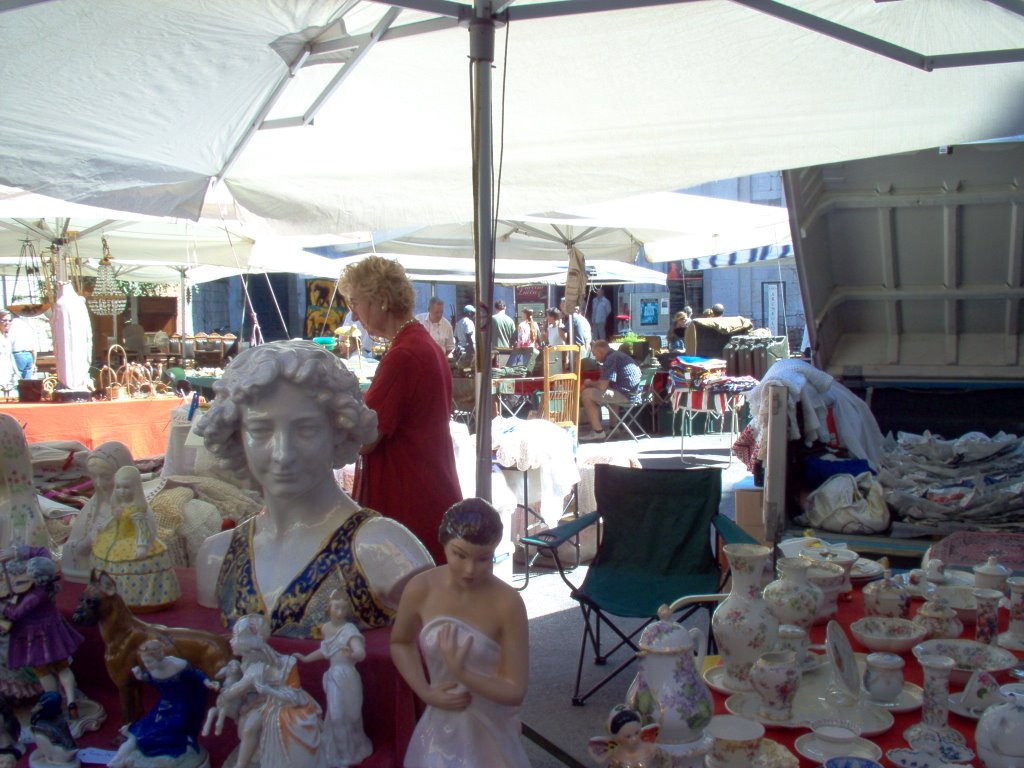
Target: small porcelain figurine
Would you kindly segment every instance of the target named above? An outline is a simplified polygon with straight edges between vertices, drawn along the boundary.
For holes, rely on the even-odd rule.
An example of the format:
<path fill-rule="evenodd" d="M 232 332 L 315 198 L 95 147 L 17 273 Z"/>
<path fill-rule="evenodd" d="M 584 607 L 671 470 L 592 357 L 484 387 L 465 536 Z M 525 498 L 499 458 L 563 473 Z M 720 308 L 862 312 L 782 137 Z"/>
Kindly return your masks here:
<path fill-rule="evenodd" d="M 3 617 L 11 623 L 7 663 L 10 668 L 30 667 L 38 677 L 45 692 L 63 691 L 69 714 L 72 718 L 78 715 L 76 701 L 76 681 L 70 666 L 70 658 L 83 641 L 82 637 L 61 615 L 56 604 L 56 596 L 59 586 L 56 564 L 48 557 L 36 555 L 28 560 L 26 569 L 27 589 L 9 596 L 2 609 Z M 7 551 L 3 557 L 10 560 L 10 555 Z M 57 702 L 62 700 L 57 692 Z M 40 548 L 32 551 L 46 551 Z"/>
<path fill-rule="evenodd" d="M 77 745 L 72 735 L 63 711 L 60 693 L 49 691 L 43 693 L 31 716 L 30 729 L 37 746 L 30 756 L 30 765 L 34 768 L 78 768 L 80 762 L 77 757 Z"/>
<path fill-rule="evenodd" d="M 588 743 L 588 752 L 596 764 L 610 768 L 669 768 L 672 764 L 671 757 L 654 743 L 658 733 L 658 726 L 653 724 L 642 728 L 641 718 L 638 712 L 623 705 L 617 705 L 610 713 L 607 724 L 608 737 L 593 737 Z"/>
<path fill-rule="evenodd" d="M 520 594 L 493 574 L 493 556 L 502 536 L 501 518 L 495 509 L 483 499 L 471 498 L 454 504 L 443 516 L 439 536 L 448 563 L 413 577 L 404 591 L 391 637 L 391 654 L 396 667 L 417 696 L 427 705 L 410 740 L 404 765 L 422 768 L 446 768 L 448 755 L 459 755 L 459 765 L 495 768 L 528 768 L 529 762 L 522 744 L 518 709 L 527 691 L 529 638 L 526 611 Z"/>
<path fill-rule="evenodd" d="M 243 615 L 265 611 L 273 634 L 309 639 L 327 619 L 327 597 L 336 590 L 343 589 L 352 607 L 353 620 L 363 629 L 390 625 L 407 579 L 434 564 L 424 546 L 402 524 L 360 506 L 339 488 L 333 471 L 355 460 L 362 445 L 377 440 L 376 414 L 363 404 L 356 379 L 331 352 L 309 341 L 281 341 L 250 348 L 234 359 L 215 388 L 217 398 L 193 431 L 204 438 L 207 449 L 238 474 L 250 474 L 262 487 L 264 510 L 232 530 L 208 537 L 200 549 L 196 565 L 199 604 L 218 608 L 229 626 Z"/>
<path fill-rule="evenodd" d="M 255 614 L 242 617 L 234 624 L 231 642 L 233 651 L 241 658 L 242 678 L 222 690 L 224 706 L 240 703 L 237 723 L 240 742 L 236 753 L 235 768 L 277 768 L 282 765 L 291 768 L 327 768 L 327 763 L 322 736 L 321 709 L 314 699 L 300 687 L 296 659 L 277 652 L 266 642 L 270 635 L 270 624 L 263 615 Z"/>
<path fill-rule="evenodd" d="M 31 456 L 23 429 L 17 419 L 5 413 L 0 413 L 0 548 L 14 545 L 45 546 L 51 544 L 33 481 L 33 472 Z"/>
<path fill-rule="evenodd" d="M 226 699 L 222 700 L 223 692 L 242 678 L 241 661 L 233 660 L 216 672 L 216 681 L 207 681 L 207 685 L 211 690 L 220 691 L 216 703 L 208 711 L 206 720 L 200 735 L 209 736 L 211 729 L 218 736 L 222 733 L 225 720 L 229 717 L 236 721 L 238 717 L 238 709 L 237 702 L 231 702 Z"/>
<path fill-rule="evenodd" d="M 87 463 L 87 470 L 93 484 L 93 494 L 73 521 L 69 535 L 62 549 L 61 571 L 64 577 L 71 581 L 87 582 L 92 566 L 92 549 L 96 536 L 112 518 L 111 501 L 114 475 L 120 468 L 131 465 L 133 460 L 129 449 L 120 442 L 112 441 L 103 444 L 90 453 Z"/>
<path fill-rule="evenodd" d="M 158 690 L 159 698 L 155 706 L 142 717 L 122 730 L 126 738 L 108 765 L 112 768 L 162 768 L 171 764 L 176 768 L 197 768 L 207 763 L 208 755 L 197 741 L 205 710 L 206 693 L 205 676 L 181 658 L 167 654 L 168 645 L 159 640 L 149 640 L 140 645 L 139 656 L 142 666 L 133 666 L 132 673 L 136 679 L 148 683 Z"/>
<path fill-rule="evenodd" d="M 372 744 L 364 732 L 362 715 L 363 695 L 362 682 L 355 665 L 365 658 L 365 641 L 357 626 L 351 622 L 346 596 L 337 591 L 331 595 L 329 611 L 330 620 L 321 627 L 323 640 L 319 649 L 309 654 L 296 656 L 300 661 L 307 662 L 328 658 L 331 665 L 322 677 L 327 704 L 326 708 L 324 744 L 329 765 L 333 768 L 346 768 L 360 763 L 373 752 Z"/>
<path fill-rule="evenodd" d="M 162 609 L 174 603 L 181 595 L 180 589 L 166 545 L 157 538 L 155 519 L 143 492 L 141 475 L 135 466 L 126 466 L 116 470 L 112 495 L 112 517 L 95 538 L 92 551 L 94 569 L 105 571 L 117 584 L 118 592 L 128 605 L 136 611 L 153 611 Z"/>

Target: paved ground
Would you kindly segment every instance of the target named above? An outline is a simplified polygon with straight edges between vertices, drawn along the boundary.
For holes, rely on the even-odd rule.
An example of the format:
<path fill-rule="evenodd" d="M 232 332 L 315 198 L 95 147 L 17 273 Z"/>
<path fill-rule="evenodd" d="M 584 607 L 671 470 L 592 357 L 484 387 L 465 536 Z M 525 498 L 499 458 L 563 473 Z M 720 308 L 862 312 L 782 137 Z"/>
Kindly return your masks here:
<path fill-rule="evenodd" d="M 604 733 L 604 722 L 612 706 L 623 701 L 635 673 L 633 668 L 626 670 L 596 694 L 582 708 L 571 704 L 583 624 L 579 607 L 569 596 L 569 589 L 556 572 L 543 571 L 532 575 L 523 595 L 530 618 L 530 688 L 522 710 L 523 721 L 584 765 L 593 765 L 586 752 L 587 739 Z M 687 457 L 685 466 L 721 466 L 723 470 L 722 512 L 732 517 L 734 508 L 732 486 L 749 475 L 746 468 L 735 458 L 729 465 L 729 435 L 705 435 L 686 439 Z M 645 468 L 677 468 L 684 465 L 679 458 L 679 437 L 634 441 L 630 440 L 580 445 L 580 456 L 584 459 L 593 452 L 635 455 Z M 527 748 L 533 768 L 557 768 L 566 764 L 527 741 Z M 601 669 L 588 660 L 584 665 L 584 681 L 597 682 Z M 585 565 L 569 576 L 578 584 L 585 575 Z M 706 630 L 706 619 L 699 618 L 696 625 Z M 620 651 L 618 662 L 627 660 L 627 654 Z M 516 573 L 516 583 L 521 583 L 522 575 Z"/>

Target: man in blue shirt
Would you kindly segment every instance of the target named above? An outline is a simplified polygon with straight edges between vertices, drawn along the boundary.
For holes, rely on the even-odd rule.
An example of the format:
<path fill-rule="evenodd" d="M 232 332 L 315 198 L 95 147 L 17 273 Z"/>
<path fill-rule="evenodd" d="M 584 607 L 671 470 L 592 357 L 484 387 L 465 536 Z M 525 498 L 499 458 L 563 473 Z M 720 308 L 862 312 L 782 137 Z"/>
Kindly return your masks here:
<path fill-rule="evenodd" d="M 633 358 L 623 352 L 611 349 L 606 340 L 597 340 L 592 343 L 592 354 L 601 365 L 600 379 L 596 380 L 584 380 L 581 401 L 592 431 L 589 435 L 580 437 L 581 441 L 592 441 L 603 440 L 606 435 L 601 423 L 601 409 L 602 405 L 626 406 L 639 400 L 642 375 L 639 367 Z"/>

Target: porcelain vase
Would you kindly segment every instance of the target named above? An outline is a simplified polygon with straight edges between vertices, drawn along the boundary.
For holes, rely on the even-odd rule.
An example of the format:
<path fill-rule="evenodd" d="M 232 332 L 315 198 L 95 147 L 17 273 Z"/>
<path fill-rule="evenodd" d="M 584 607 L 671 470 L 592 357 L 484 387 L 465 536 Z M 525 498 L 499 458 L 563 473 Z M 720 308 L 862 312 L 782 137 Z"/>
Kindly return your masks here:
<path fill-rule="evenodd" d="M 731 590 L 728 597 L 717 607 L 712 618 L 712 630 L 726 670 L 725 682 L 728 687 L 738 691 L 751 691 L 750 672 L 752 666 L 763 653 L 773 650 L 777 642 L 779 621 L 762 597 L 760 583 L 765 563 L 772 553 L 766 546 L 747 544 L 728 544 L 723 549 L 731 569 Z"/>
<path fill-rule="evenodd" d="M 824 598 L 822 590 L 808 580 L 808 569 L 812 566 L 807 560 L 797 557 L 785 557 L 778 560 L 777 567 L 780 577 L 764 587 L 763 598 L 769 605 L 779 624 L 791 624 L 807 629 L 814 621 Z"/>
<path fill-rule="evenodd" d="M 645 629 L 639 640 L 639 672 L 628 690 L 626 700 L 628 707 L 637 710 L 648 721 L 659 724 L 658 742 L 676 744 L 693 742 L 700 739 L 713 714 L 713 699 L 701 676 L 706 644 L 705 634 L 696 627 L 688 629 L 671 620 L 671 614 L 664 610 L 658 613 L 661 619 Z"/>

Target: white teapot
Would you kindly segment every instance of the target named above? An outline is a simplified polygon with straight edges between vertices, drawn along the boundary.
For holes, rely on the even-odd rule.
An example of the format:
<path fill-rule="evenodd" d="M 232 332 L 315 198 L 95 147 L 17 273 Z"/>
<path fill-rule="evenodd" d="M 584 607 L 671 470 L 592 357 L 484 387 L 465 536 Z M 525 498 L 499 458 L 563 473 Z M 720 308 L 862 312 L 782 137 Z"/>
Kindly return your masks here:
<path fill-rule="evenodd" d="M 975 732 L 976 750 L 985 768 L 1024 768 L 1024 696 L 1017 693 L 1008 694 L 1004 703 L 989 707 L 980 718 Z"/>

